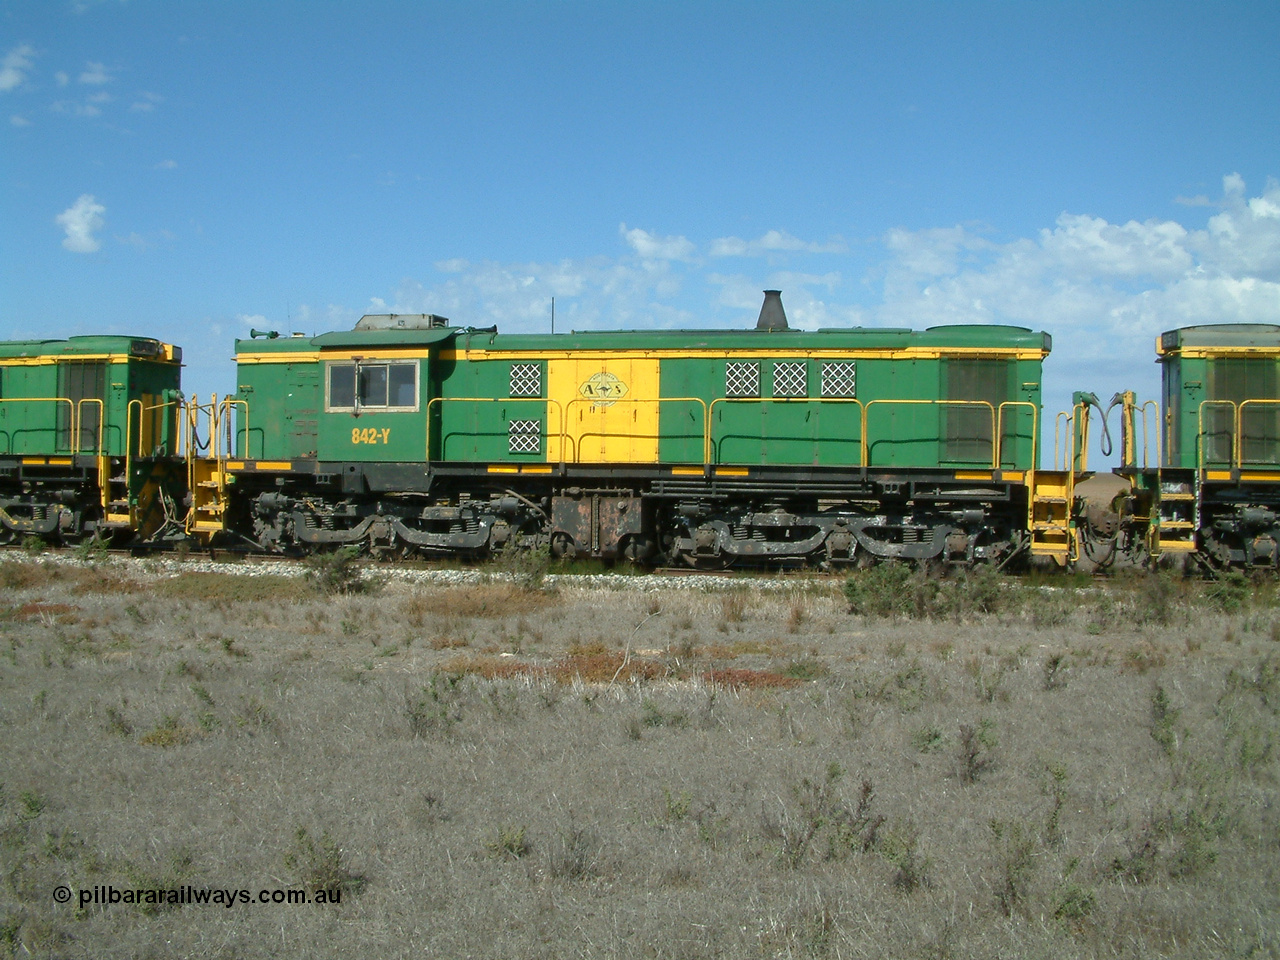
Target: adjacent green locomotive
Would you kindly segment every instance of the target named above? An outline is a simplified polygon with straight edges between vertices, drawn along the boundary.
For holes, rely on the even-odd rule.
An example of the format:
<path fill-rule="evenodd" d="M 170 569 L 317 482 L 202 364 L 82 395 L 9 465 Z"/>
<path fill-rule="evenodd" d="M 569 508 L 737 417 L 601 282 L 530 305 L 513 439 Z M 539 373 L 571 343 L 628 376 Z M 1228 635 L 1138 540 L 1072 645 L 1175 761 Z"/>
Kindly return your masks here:
<path fill-rule="evenodd" d="M 1134 559 L 1193 556 L 1211 566 L 1276 567 L 1280 560 L 1280 326 L 1263 324 L 1218 324 L 1187 327 L 1163 333 L 1156 342 L 1157 359 L 1162 366 L 1162 404 L 1151 401 L 1139 408 L 1128 395 L 1124 409 L 1125 447 L 1119 472 L 1130 480 L 1131 493 L 1122 507 L 1124 552 Z"/>
<path fill-rule="evenodd" d="M 1005 561 L 1023 551 L 1064 554 L 1069 540 L 1062 476 L 1037 473 L 1042 363 L 1051 346 L 1048 335 L 1014 327 L 958 326 L 926 330 L 842 329 L 806 332 L 788 329 L 778 291 L 768 291 L 756 330 L 513 335 L 453 326 L 433 315 L 364 317 L 351 332 L 237 341 L 238 390 L 225 409 L 236 409 L 235 448 L 212 469 L 196 508 L 273 549 L 352 543 L 383 553 L 482 555 L 514 543 L 548 542 L 555 555 L 681 560 L 698 566 L 746 560 L 851 562 L 873 558 Z"/>
<path fill-rule="evenodd" d="M 186 481 L 174 456 L 178 442 L 181 349 L 152 339 L 120 336 L 81 336 L 63 340 L 41 340 L 0 343 L 0 538 L 34 535 L 50 540 L 74 540 L 90 534 L 152 534 L 174 513 Z"/>

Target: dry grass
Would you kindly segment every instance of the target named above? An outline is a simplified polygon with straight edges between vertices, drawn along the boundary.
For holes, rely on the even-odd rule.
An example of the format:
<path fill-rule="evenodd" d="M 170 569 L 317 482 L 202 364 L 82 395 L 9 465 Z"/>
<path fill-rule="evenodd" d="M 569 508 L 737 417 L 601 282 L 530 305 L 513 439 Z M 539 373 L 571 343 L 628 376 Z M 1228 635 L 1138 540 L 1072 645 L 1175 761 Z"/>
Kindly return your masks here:
<path fill-rule="evenodd" d="M 851 615 L 837 584 L 760 595 L 736 585 L 728 592 L 537 591 L 496 584 L 454 588 L 389 585 L 375 595 L 323 596 L 300 581 L 242 576 L 150 578 L 138 570 L 69 568 L 0 562 L 0 957 L 275 956 L 409 957 L 860 957 L 998 957 L 1277 956 L 1280 840 L 1280 618 L 1272 591 L 1165 584 L 1160 612 L 1145 603 L 1142 582 L 1054 589 L 918 585 L 909 609 L 887 605 L 889 616 Z M 57 906 L 51 892 L 57 886 L 292 888 L 341 894 L 340 905 Z"/>

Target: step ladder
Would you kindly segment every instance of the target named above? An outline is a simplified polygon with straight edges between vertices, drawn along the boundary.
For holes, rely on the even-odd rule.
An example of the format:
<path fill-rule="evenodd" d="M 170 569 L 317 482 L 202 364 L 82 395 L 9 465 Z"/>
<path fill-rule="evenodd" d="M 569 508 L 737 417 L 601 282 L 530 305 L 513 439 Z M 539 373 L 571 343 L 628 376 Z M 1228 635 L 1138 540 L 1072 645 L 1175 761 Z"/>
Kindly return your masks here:
<path fill-rule="evenodd" d="M 1030 552 L 1033 557 L 1049 557 L 1062 566 L 1074 561 L 1078 555 L 1075 525 L 1072 516 L 1072 502 L 1074 498 L 1074 473 L 1070 471 L 1053 471 L 1037 470 L 1032 477 L 1028 510 L 1028 528 L 1030 535 Z"/>
<path fill-rule="evenodd" d="M 187 533 L 208 536 L 226 529 L 226 502 L 227 474 L 219 458 L 193 458 L 188 465 L 189 486 L 192 502 L 187 524 Z"/>
<path fill-rule="evenodd" d="M 191 502 L 185 525 L 185 531 L 206 541 L 225 530 L 230 479 L 227 470 L 227 456 L 222 444 L 219 398 L 214 393 L 209 404 L 202 406 L 194 395 L 185 407 L 183 445 L 186 457 L 188 489 Z M 198 454 L 198 428 L 203 419 L 206 430 L 208 453 L 204 457 Z"/>
<path fill-rule="evenodd" d="M 114 467 L 109 456 L 97 456 L 98 476 L 104 528 L 134 528 L 136 521 L 137 507 L 131 496 L 128 471 L 124 465 L 120 466 L 120 475 L 112 475 Z"/>
<path fill-rule="evenodd" d="M 1160 482 L 1157 486 L 1158 491 L 1157 510 L 1150 527 L 1149 551 L 1152 557 L 1157 557 L 1166 552 L 1175 553 L 1191 553 L 1197 549 L 1195 533 L 1199 525 L 1199 493 L 1188 488 L 1188 484 L 1167 484 Z"/>

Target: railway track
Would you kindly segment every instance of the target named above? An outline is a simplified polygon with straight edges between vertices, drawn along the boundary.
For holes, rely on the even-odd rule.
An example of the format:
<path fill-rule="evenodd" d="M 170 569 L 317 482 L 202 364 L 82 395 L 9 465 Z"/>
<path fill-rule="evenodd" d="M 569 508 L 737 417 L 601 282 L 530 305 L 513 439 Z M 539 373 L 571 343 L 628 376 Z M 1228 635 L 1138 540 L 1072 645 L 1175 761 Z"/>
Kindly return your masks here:
<path fill-rule="evenodd" d="M 23 562 L 52 562 L 80 566 L 100 564 L 119 565 L 148 575 L 175 576 L 182 573 L 218 573 L 230 575 L 305 577 L 313 571 L 306 558 L 265 554 L 251 550 L 199 549 L 180 554 L 172 550 L 121 548 L 87 551 L 79 547 L 49 547 L 37 552 L 15 548 L 0 555 Z M 642 572 L 623 572 L 618 568 L 596 572 L 560 571 L 554 568 L 535 578 L 539 585 L 641 590 L 750 588 L 758 591 L 792 590 L 804 584 L 829 583 L 835 588 L 841 575 L 807 571 L 704 571 L 675 567 L 655 568 Z M 499 582 L 531 582 L 530 574 L 501 569 L 500 565 L 448 566 L 420 561 L 395 563 L 357 560 L 360 577 L 371 580 L 439 585 L 462 585 Z"/>

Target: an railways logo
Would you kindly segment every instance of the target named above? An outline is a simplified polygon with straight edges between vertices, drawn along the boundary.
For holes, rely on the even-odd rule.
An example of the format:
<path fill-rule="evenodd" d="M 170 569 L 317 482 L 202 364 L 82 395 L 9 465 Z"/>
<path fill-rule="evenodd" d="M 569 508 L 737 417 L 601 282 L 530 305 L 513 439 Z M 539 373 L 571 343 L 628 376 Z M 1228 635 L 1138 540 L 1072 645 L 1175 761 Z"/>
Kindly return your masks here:
<path fill-rule="evenodd" d="M 627 385 L 610 372 L 601 372 L 593 375 L 580 385 L 579 392 L 581 396 L 594 401 L 594 406 L 609 406 L 626 395 L 628 391 Z"/>

